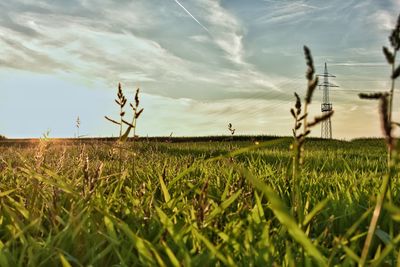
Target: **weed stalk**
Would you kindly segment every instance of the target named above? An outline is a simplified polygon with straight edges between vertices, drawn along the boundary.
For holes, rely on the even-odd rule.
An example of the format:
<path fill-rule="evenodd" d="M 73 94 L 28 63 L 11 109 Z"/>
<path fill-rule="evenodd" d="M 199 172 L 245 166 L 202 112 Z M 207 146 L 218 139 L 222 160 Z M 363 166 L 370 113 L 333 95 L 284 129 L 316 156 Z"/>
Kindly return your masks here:
<path fill-rule="evenodd" d="M 120 126 L 119 137 L 119 172 L 123 171 L 122 170 L 122 152 L 123 154 L 121 142 L 122 144 L 122 136 L 124 116 L 125 114 L 124 108 L 126 104 L 127 100 L 123 93 L 122 88 L 120 82 L 118 85 L 117 99 L 115 99 L 115 101 L 119 107 L 120 113 L 119 111 L 120 120 L 119 122 L 106 116 L 105 117 L 107 120 L 111 122 Z"/>
<path fill-rule="evenodd" d="M 293 213 L 297 215 L 298 220 L 302 222 L 304 218 L 304 213 L 300 191 L 300 182 L 299 178 L 300 172 L 300 166 L 303 162 L 302 151 L 303 153 L 303 146 L 307 136 L 310 134 L 309 128 L 330 117 L 333 113 L 333 111 L 321 117 L 315 117 L 313 122 L 309 123 L 307 122 L 308 112 L 308 105 L 310 105 L 312 100 L 312 96 L 318 83 L 318 77 L 316 77 L 311 53 L 308 47 L 304 45 L 304 51 L 307 67 L 306 75 L 307 81 L 307 90 L 304 102 L 304 109 L 302 113 L 302 105 L 300 97 L 297 93 L 294 94 L 296 99 L 295 107 L 291 109 L 291 113 L 294 119 L 294 126 L 292 130 L 294 139 L 291 147 L 293 152 L 292 159 L 292 185 L 291 196 Z M 299 130 L 303 125 L 303 132 L 299 134 Z"/>
<path fill-rule="evenodd" d="M 135 100 L 135 104 L 134 106 L 131 102 L 130 105 L 131 109 L 132 107 L 133 114 L 133 118 L 131 123 L 128 123 L 128 122 L 124 120 L 123 122 L 128 125 L 128 129 L 133 129 L 133 143 L 132 148 L 134 152 L 133 157 L 132 169 L 132 173 L 134 174 L 135 168 L 135 159 L 136 155 L 135 148 L 135 144 L 137 136 L 136 134 L 137 122 L 138 119 L 142 113 L 144 109 L 143 108 L 139 108 L 140 103 L 139 94 L 140 90 L 141 89 L 137 88 L 134 100 Z"/>
<path fill-rule="evenodd" d="M 386 141 L 388 153 L 388 173 L 384 176 L 373 214 L 365 241 L 360 261 L 360 266 L 365 266 L 368 258 L 369 252 L 372 242 L 386 197 L 387 197 L 390 204 L 392 201 L 392 180 L 395 175 L 397 162 L 393 158 L 394 139 L 392 136 L 392 129 L 393 125 L 399 125 L 393 121 L 392 115 L 393 111 L 393 104 L 395 81 L 400 75 L 400 66 L 396 66 L 396 58 L 397 52 L 400 48 L 400 14 L 396 25 L 389 37 L 390 43 L 394 51 L 390 51 L 387 47 L 383 46 L 383 52 L 387 61 L 391 66 L 391 87 L 389 93 L 358 94 L 361 99 L 380 99 L 380 108 L 381 122 Z M 390 236 L 393 240 L 394 230 L 393 220 L 391 220 L 389 226 Z M 392 263 L 394 263 L 394 254 L 393 259 Z"/>

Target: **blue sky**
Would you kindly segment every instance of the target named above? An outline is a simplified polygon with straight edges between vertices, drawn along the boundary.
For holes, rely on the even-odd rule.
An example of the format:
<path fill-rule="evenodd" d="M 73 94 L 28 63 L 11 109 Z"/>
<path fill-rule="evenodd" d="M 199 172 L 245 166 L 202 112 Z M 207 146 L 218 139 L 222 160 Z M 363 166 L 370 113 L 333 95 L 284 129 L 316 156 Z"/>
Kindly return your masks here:
<path fill-rule="evenodd" d="M 329 71 L 338 77 L 332 81 L 341 87 L 331 92 L 331 99 L 336 113 L 332 120 L 334 137 L 347 139 L 364 136 L 381 136 L 377 103 L 358 100 L 357 93 L 364 90 L 388 90 L 389 70 L 381 51 L 383 45 L 388 45 L 388 36 L 400 10 L 400 0 L 333 0 L 329 1 L 311 0 L 122 0 L 16 0 L 0 2 L 0 133 L 9 137 L 38 137 L 49 130 L 52 137 L 71 137 L 76 133 L 75 122 L 78 115 L 81 121 L 80 133 L 89 136 L 109 136 L 118 134 L 118 129 L 104 119 L 104 115 L 118 117 L 118 110 L 113 100 L 120 81 L 129 100 L 133 100 L 135 88 L 139 86 L 142 91 L 141 103 L 145 110 L 138 124 L 138 134 L 151 136 L 168 135 L 172 132 L 175 136 L 228 134 L 227 125 L 231 121 L 238 134 L 290 135 L 293 123 L 289 111 L 294 102 L 293 92 L 304 94 L 306 83 L 304 78 L 305 66 L 302 45 L 308 45 L 312 51 L 317 71 L 322 73 L 324 62 L 328 63 Z M 321 92 L 316 91 L 310 115 L 319 115 Z M 399 100 L 395 97 L 395 116 L 399 116 Z M 320 136 L 320 128 L 315 128 L 312 135 Z"/>

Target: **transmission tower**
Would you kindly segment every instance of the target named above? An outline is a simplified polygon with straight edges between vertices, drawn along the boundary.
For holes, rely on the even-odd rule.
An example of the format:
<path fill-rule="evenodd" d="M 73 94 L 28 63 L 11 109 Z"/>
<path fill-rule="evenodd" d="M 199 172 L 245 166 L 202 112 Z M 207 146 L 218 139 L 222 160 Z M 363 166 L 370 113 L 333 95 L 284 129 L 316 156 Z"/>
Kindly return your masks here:
<path fill-rule="evenodd" d="M 319 88 L 323 90 L 323 97 L 321 107 L 321 111 L 323 114 L 329 112 L 333 110 L 332 103 L 330 102 L 329 93 L 329 88 L 332 87 L 339 87 L 335 85 L 330 83 L 329 82 L 329 78 L 332 77 L 336 77 L 335 75 L 329 74 L 327 69 L 327 65 L 325 62 L 325 66 L 324 73 L 316 76 L 323 77 L 323 81 L 320 85 L 319 83 Z M 328 119 L 322 122 L 321 125 L 321 138 L 330 139 L 332 139 L 332 129 L 331 118 L 328 118 Z"/>

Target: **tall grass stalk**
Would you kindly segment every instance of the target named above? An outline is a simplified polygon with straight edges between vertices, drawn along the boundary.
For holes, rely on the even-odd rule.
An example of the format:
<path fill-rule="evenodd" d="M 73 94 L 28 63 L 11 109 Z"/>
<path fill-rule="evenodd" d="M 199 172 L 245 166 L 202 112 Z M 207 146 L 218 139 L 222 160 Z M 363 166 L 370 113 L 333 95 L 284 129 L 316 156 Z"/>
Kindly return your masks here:
<path fill-rule="evenodd" d="M 122 90 L 120 82 L 118 86 L 117 98 L 115 101 L 120 109 L 119 118 L 120 116 L 119 122 L 106 116 L 105 117 L 107 120 L 115 124 L 119 125 L 120 129 L 118 142 L 119 152 L 119 171 L 122 172 L 122 159 L 123 145 L 127 140 L 132 129 L 133 129 L 133 142 L 135 142 L 136 134 L 136 129 L 137 121 L 144 109 L 143 108 L 139 109 L 140 100 L 139 99 L 139 87 L 136 91 L 135 98 L 135 104 L 130 103 L 130 107 L 132 108 L 133 113 L 131 122 L 128 122 L 124 117 L 126 113 L 125 112 L 124 108 L 127 102 L 127 100 Z M 123 125 L 128 125 L 124 132 L 123 130 Z"/>
<path fill-rule="evenodd" d="M 311 52 L 307 46 L 303 46 L 307 69 L 306 73 L 307 83 L 307 88 L 306 95 L 304 99 L 304 110 L 302 113 L 302 106 L 301 99 L 297 93 L 294 94 L 296 99 L 295 107 L 291 109 L 291 113 L 294 119 L 294 126 L 292 130 L 293 134 L 292 153 L 292 187 L 291 192 L 292 206 L 293 214 L 297 213 L 297 218 L 301 223 L 304 218 L 304 212 L 300 189 L 300 175 L 301 173 L 300 166 L 303 162 L 303 148 L 306 138 L 311 132 L 309 128 L 314 126 L 324 120 L 328 119 L 333 113 L 333 111 L 321 117 L 315 117 L 313 122 L 309 123 L 307 122 L 308 112 L 308 107 L 311 103 L 313 93 L 318 83 L 318 77 L 315 76 L 315 71 Z M 303 126 L 303 133 L 298 133 L 299 129 Z"/>
<path fill-rule="evenodd" d="M 396 173 L 396 162 L 393 158 L 393 150 L 395 141 L 392 135 L 392 127 L 398 123 L 393 122 L 393 102 L 395 85 L 395 81 L 400 75 L 400 66 L 396 66 L 396 58 L 397 52 L 400 48 L 400 14 L 396 25 L 389 38 L 393 51 L 390 51 L 387 47 L 383 46 L 383 52 L 387 61 L 391 66 L 391 85 L 389 93 L 359 94 L 360 98 L 365 99 L 380 99 L 380 111 L 382 128 L 385 136 L 387 147 L 387 158 L 388 170 L 382 181 L 380 192 L 378 196 L 373 214 L 363 248 L 360 261 L 360 266 L 365 266 L 368 258 L 369 252 L 378 224 L 382 209 L 387 197 L 389 203 L 392 204 L 392 181 Z M 392 219 L 390 223 L 389 235 L 392 240 L 394 237 L 394 227 Z M 392 255 L 392 263 L 394 263 L 394 255 Z"/>
<path fill-rule="evenodd" d="M 132 122 L 130 123 L 124 120 L 123 121 L 129 128 L 127 129 L 133 129 L 133 143 L 132 147 L 133 151 L 133 156 L 132 171 L 134 174 L 135 168 L 135 158 L 137 153 L 136 152 L 135 145 L 137 136 L 136 133 L 137 123 L 138 119 L 144 110 L 143 108 L 139 108 L 140 103 L 139 94 L 140 89 L 138 88 L 137 88 L 134 99 L 135 100 L 135 104 L 134 106 L 131 102 L 130 105 L 131 109 L 132 107 L 133 115 Z"/>
<path fill-rule="evenodd" d="M 397 53 L 400 48 L 400 13 L 397 20 L 397 23 L 390 36 L 389 35 L 389 40 L 392 47 L 392 51 L 390 51 L 385 45 L 382 50 L 388 63 L 391 67 L 391 85 L 389 93 L 389 97 L 388 118 L 390 122 L 393 122 L 392 116 L 393 110 L 393 100 L 394 96 L 395 82 L 396 78 L 400 75 L 400 66 L 396 67 L 396 59 Z M 393 146 L 388 146 L 388 164 L 392 156 L 392 152 Z"/>
<path fill-rule="evenodd" d="M 81 123 L 79 115 L 76 120 L 76 123 L 77 135 L 78 140 L 80 137 L 80 127 Z"/>
<path fill-rule="evenodd" d="M 123 93 L 121 84 L 120 83 L 118 84 L 117 99 L 115 99 L 116 104 L 119 106 L 119 122 L 106 116 L 105 117 L 107 120 L 117 125 L 119 125 L 119 172 L 123 171 L 122 170 L 122 155 L 123 151 L 122 144 L 123 118 L 125 114 L 124 108 L 126 104 L 127 100 Z"/>
<path fill-rule="evenodd" d="M 304 110 L 302 113 L 302 106 L 301 99 L 297 93 L 294 93 L 296 99 L 295 106 L 290 111 L 294 119 L 294 126 L 292 130 L 293 134 L 293 142 L 291 147 L 292 151 L 292 158 L 291 191 L 292 213 L 297 219 L 299 226 L 303 225 L 306 216 L 302 196 L 301 187 L 301 171 L 300 166 L 303 162 L 303 148 L 306 138 L 311 132 L 309 128 L 330 117 L 334 113 L 332 112 L 320 117 L 316 117 L 313 122 L 309 123 L 307 122 L 308 112 L 308 106 L 311 102 L 313 93 L 318 83 L 318 77 L 315 76 L 315 71 L 311 52 L 307 46 L 303 46 L 307 68 L 306 74 L 307 82 L 307 89 L 304 101 Z M 305 264 L 304 260 L 305 258 L 303 249 L 302 254 L 301 265 Z M 303 132 L 298 134 L 298 132 L 303 125 Z"/>

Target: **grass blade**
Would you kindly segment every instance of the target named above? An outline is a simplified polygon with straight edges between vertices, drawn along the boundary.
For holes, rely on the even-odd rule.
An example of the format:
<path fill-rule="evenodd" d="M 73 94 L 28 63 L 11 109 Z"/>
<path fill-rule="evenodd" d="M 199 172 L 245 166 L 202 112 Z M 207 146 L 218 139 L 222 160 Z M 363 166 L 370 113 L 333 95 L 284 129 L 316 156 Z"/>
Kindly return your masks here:
<path fill-rule="evenodd" d="M 59 257 L 62 265 L 64 267 L 72 267 L 72 265 L 67 261 L 63 255 L 64 254 L 59 253 Z"/>
<path fill-rule="evenodd" d="M 266 196 L 270 203 L 270 207 L 273 212 L 280 222 L 287 228 L 289 233 L 295 241 L 302 245 L 306 252 L 311 256 L 321 265 L 327 265 L 326 259 L 321 253 L 313 244 L 304 232 L 300 228 L 297 224 L 295 220 L 290 214 L 287 208 L 276 193 L 272 189 L 256 178 L 246 170 L 242 170 L 246 178 L 259 190 Z"/>
<path fill-rule="evenodd" d="M 302 226 L 305 227 L 309 224 L 314 217 L 315 216 L 322 210 L 325 208 L 329 201 L 330 200 L 326 199 L 317 204 L 312 211 L 305 216 Z"/>

